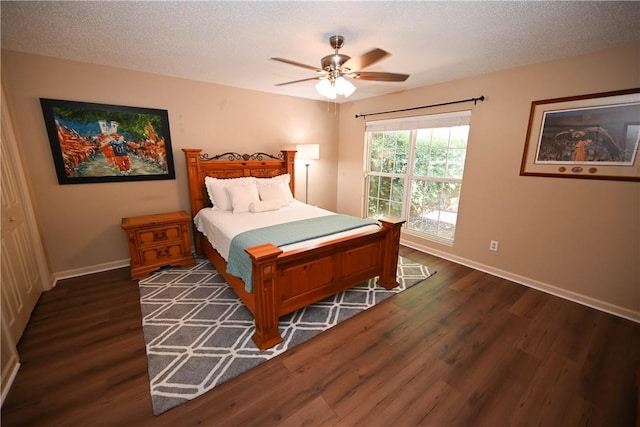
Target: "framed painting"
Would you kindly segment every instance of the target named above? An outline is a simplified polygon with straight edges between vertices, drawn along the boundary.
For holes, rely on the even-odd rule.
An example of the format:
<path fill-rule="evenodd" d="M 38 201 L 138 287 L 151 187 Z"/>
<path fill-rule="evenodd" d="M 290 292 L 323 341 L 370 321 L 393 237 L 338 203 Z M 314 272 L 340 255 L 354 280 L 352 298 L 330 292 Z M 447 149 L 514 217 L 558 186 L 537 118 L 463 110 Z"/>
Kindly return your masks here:
<path fill-rule="evenodd" d="M 70 184 L 175 179 L 168 115 L 166 110 L 58 100 L 41 98 L 40 100 L 59 184 Z"/>
<path fill-rule="evenodd" d="M 640 88 L 564 98 L 551 99 L 532 102 L 524 151 L 521 166 L 520 175 L 633 181 L 640 181 L 639 145 L 640 141 Z"/>

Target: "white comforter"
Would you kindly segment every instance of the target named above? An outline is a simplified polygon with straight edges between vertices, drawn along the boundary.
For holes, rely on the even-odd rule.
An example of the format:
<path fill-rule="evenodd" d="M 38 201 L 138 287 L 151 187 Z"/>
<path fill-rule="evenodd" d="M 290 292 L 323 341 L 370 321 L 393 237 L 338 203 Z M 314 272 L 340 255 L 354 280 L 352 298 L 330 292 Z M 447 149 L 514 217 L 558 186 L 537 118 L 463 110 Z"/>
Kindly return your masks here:
<path fill-rule="evenodd" d="M 212 208 L 204 208 L 195 216 L 194 221 L 196 228 L 205 235 L 212 245 L 227 262 L 231 241 L 236 235 L 249 230 L 299 220 L 335 214 L 329 211 L 294 200 L 288 205 L 276 210 L 262 212 L 258 213 L 246 212 L 235 214 L 231 211 L 223 211 Z M 373 225 L 339 233 L 334 235 L 285 246 L 281 248 L 286 251 L 359 233 L 370 230 L 377 230 L 379 226 Z"/>

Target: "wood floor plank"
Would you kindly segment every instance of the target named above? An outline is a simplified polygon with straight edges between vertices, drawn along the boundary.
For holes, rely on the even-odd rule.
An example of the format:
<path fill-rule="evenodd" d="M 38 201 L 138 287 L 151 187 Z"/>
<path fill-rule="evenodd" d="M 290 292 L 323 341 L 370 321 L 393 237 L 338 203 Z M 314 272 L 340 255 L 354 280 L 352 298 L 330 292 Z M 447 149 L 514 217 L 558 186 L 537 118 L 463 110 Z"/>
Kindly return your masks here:
<path fill-rule="evenodd" d="M 634 409 L 639 410 L 634 404 L 637 394 L 636 377 L 625 368 L 625 360 L 634 360 L 636 368 L 640 366 L 640 343 L 637 339 L 633 339 L 632 331 L 636 330 L 637 326 L 626 320 L 601 313 L 596 313 L 597 321 L 597 326 L 594 331 L 587 355 L 581 367 L 581 381 L 579 395 L 588 401 L 598 405 L 607 407 L 613 413 L 609 420 L 621 423 L 634 416 Z M 615 387 L 610 386 L 615 383 Z"/>
<path fill-rule="evenodd" d="M 548 299 L 548 295 L 531 288 L 527 288 L 523 295 L 521 297 L 509 310 L 512 314 L 530 319 L 535 317 L 544 306 L 544 304 Z"/>
<path fill-rule="evenodd" d="M 511 417 L 511 422 L 516 425 L 526 422 L 534 423 L 536 425 L 551 425 L 563 419 L 567 407 L 571 403 L 575 393 L 575 388 L 579 380 L 579 366 L 574 362 L 560 355 L 553 354 L 545 360 L 536 373 L 527 392 L 522 397 Z"/>
<path fill-rule="evenodd" d="M 155 417 L 152 412 L 137 282 L 129 280 L 128 268 L 60 281 L 56 287 L 42 295 L 18 347 L 22 365 L 2 407 L 2 427 L 25 426 L 252 426 L 384 426 L 510 426 L 560 425 L 565 426 L 634 426 L 637 409 L 636 373 L 640 367 L 640 325 L 410 248 L 401 248 L 401 255 L 426 264 L 436 275 L 195 399 Z"/>
<path fill-rule="evenodd" d="M 574 396 L 569 404 L 565 409 L 565 413 L 560 423 L 567 426 L 578 426 L 605 425 L 609 422 L 603 418 L 602 413 L 597 407 L 579 396 Z"/>
<path fill-rule="evenodd" d="M 325 399 L 332 405 L 337 413 L 344 415 L 365 408 L 370 405 L 376 405 L 387 395 L 392 393 L 393 383 L 399 383 L 398 388 L 402 383 L 400 377 L 406 376 L 427 366 L 434 375 L 438 375 L 438 366 L 445 366 L 426 351 L 419 351 L 415 344 L 405 342 L 388 348 L 386 355 L 390 359 L 378 357 L 369 357 L 366 363 L 361 363 L 351 369 L 350 374 L 331 384 L 324 392 Z M 390 366 L 388 360 L 394 360 L 394 364 Z"/>
<path fill-rule="evenodd" d="M 447 366 L 428 353 L 421 353 L 421 355 L 397 366 L 390 367 L 386 372 L 370 378 L 363 384 L 359 385 L 357 395 L 334 403 L 334 409 L 342 418 L 346 425 L 372 425 L 371 422 L 379 423 L 384 426 L 384 418 L 390 419 L 396 416 L 397 412 L 392 407 L 396 399 L 400 398 L 409 403 L 416 398 L 415 394 L 406 389 L 411 380 L 428 368 L 435 381 L 442 375 Z"/>
<path fill-rule="evenodd" d="M 293 427 L 316 426 L 335 426 L 339 424 L 340 419 L 333 411 L 330 406 L 326 403 L 322 397 L 318 397 L 312 400 L 309 404 L 304 406 L 281 422 L 276 425 L 279 427 Z"/>

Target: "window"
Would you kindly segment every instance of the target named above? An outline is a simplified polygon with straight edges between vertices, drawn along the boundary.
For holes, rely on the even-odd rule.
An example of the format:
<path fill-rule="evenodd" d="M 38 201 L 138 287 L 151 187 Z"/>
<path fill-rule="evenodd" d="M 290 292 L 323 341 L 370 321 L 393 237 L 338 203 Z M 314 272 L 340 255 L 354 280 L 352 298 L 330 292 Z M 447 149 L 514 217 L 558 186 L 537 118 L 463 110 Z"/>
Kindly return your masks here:
<path fill-rule="evenodd" d="M 367 173 L 367 217 L 393 216 L 406 219 L 405 230 L 442 243 L 452 244 L 454 239 L 469 129 L 470 111 L 465 111 L 400 119 L 366 122 L 366 141 L 368 150 Z"/>

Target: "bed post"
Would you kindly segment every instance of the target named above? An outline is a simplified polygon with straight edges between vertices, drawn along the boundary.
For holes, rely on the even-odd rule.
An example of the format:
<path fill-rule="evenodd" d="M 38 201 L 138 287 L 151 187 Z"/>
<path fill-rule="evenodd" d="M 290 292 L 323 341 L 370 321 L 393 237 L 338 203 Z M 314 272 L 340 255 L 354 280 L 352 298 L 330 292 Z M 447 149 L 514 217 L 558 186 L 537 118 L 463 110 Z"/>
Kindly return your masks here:
<path fill-rule="evenodd" d="M 204 177 L 201 178 L 199 172 L 199 156 L 203 149 L 183 149 L 181 150 L 185 153 L 188 181 L 188 185 L 190 197 L 191 218 L 205 206 L 204 183 Z M 202 254 L 202 245 L 199 236 L 196 235 L 194 239 L 197 254 Z M 197 235 L 197 231 L 193 233 Z"/>
<path fill-rule="evenodd" d="M 280 290 L 277 285 L 277 258 L 284 251 L 273 245 L 268 243 L 245 249 L 251 258 L 253 267 L 253 287 L 252 292 L 255 299 L 254 317 L 256 330 L 252 338 L 260 350 L 265 350 L 274 346 L 283 341 L 279 331 L 279 323 L 278 308 L 280 304 Z"/>
<path fill-rule="evenodd" d="M 181 149 L 185 153 L 185 157 L 187 169 L 188 183 L 190 195 L 190 200 L 191 216 L 195 215 L 198 211 L 204 207 L 203 193 L 204 187 L 204 177 L 200 180 L 198 166 L 199 156 L 203 149 Z"/>
<path fill-rule="evenodd" d="M 293 195 L 295 198 L 295 160 L 296 150 L 281 150 L 283 155 L 285 163 L 286 173 L 290 175 L 290 188 Z"/>
<path fill-rule="evenodd" d="M 389 218 L 384 218 L 379 220 L 383 228 L 387 230 L 384 245 L 384 252 L 385 256 L 383 261 L 382 272 L 378 280 L 378 284 L 387 289 L 391 289 L 399 285 L 397 281 L 397 267 L 399 251 L 400 232 L 401 228 L 405 221 L 401 219 Z"/>

